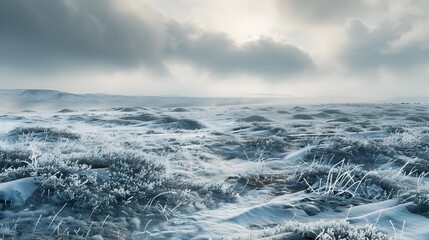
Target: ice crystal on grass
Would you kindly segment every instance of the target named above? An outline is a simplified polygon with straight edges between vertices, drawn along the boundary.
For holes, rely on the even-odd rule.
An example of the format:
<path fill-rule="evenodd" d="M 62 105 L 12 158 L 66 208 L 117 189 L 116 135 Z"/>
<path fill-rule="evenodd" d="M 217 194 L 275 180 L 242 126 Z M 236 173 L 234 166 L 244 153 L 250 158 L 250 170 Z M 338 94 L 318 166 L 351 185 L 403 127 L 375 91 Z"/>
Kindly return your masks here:
<path fill-rule="evenodd" d="M 307 223 L 295 221 L 290 221 L 286 223 L 266 230 L 260 237 L 266 238 L 285 239 L 293 239 L 291 240 L 306 239 L 329 240 L 336 239 L 359 240 L 386 240 L 393 239 L 383 232 L 378 230 L 375 226 L 371 225 L 352 225 L 346 221 L 327 221 L 307 222 Z"/>
<path fill-rule="evenodd" d="M 77 134 L 73 133 L 66 130 L 62 130 L 54 128 L 38 127 L 17 127 L 9 132 L 9 135 L 18 139 L 21 137 L 30 137 L 35 138 L 39 140 L 50 142 L 54 142 L 58 141 L 62 139 L 73 140 L 77 140 L 81 137 Z"/>
<path fill-rule="evenodd" d="M 5 124 L 0 135 L 0 178 L 3 196 L 12 196 L 16 198 L 4 197 L 1 204 L 0 239 L 128 239 L 134 236 L 175 238 L 183 239 L 217 237 L 220 230 L 228 238 L 254 236 L 277 239 L 388 239 L 387 234 L 398 237 L 398 222 L 389 223 L 389 217 L 407 218 L 403 225 L 404 240 L 415 235 L 426 236 L 425 219 L 412 213 L 429 216 L 429 188 L 427 184 L 429 141 L 429 131 L 425 122 L 419 121 L 425 113 L 417 113 L 408 106 L 394 105 L 337 105 L 288 108 L 270 107 L 185 109 L 119 108 L 89 111 L 78 110 L 71 115 L 68 110 L 52 114 L 25 112 L 25 118 L 10 114 L 0 117 Z M 34 185 L 25 194 L 24 204 L 14 204 L 23 188 L 23 184 Z M 372 225 L 359 225 L 366 222 L 373 223 L 374 215 L 380 215 L 377 219 L 378 230 Z M 407 113 L 418 118 L 405 120 Z M 53 128 L 53 124 L 62 124 L 63 128 Z M 407 233 L 408 226 L 412 229 L 413 233 Z"/>

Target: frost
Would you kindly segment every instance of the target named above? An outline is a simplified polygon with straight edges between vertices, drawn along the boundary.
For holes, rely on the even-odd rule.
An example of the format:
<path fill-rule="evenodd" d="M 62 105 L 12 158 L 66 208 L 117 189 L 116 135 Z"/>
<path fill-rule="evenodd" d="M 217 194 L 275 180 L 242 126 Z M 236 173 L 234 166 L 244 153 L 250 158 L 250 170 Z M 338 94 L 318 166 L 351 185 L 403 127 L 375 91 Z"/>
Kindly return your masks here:
<path fill-rule="evenodd" d="M 373 105 L 325 105 L 300 107 L 276 106 L 156 108 L 124 107 L 92 110 L 64 109 L 58 112 L 37 112 L 31 111 L 2 113 L 0 133 L 0 206 L 2 213 L 0 221 L 0 237 L 7 239 L 117 239 L 249 239 L 262 238 L 285 239 L 424 239 L 429 233 L 429 184 L 427 176 L 429 171 L 429 130 L 424 117 L 429 111 L 422 105 L 381 104 Z"/>

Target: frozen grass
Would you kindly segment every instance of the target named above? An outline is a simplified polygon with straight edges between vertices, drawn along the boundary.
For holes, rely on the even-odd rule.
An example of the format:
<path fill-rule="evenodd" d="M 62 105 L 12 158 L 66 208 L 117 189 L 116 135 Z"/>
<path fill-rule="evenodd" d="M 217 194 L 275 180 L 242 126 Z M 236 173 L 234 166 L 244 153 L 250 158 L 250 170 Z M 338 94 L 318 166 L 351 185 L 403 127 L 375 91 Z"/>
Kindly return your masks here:
<path fill-rule="evenodd" d="M 290 221 L 286 223 L 263 231 L 265 232 L 259 237 L 275 239 L 293 239 L 291 240 L 306 239 L 328 240 L 337 239 L 360 240 L 386 240 L 393 239 L 383 232 L 378 230 L 374 225 L 366 225 L 360 226 L 352 225 L 346 221 L 321 221 L 304 223 L 296 221 Z"/>
<path fill-rule="evenodd" d="M 376 139 L 360 138 L 344 136 L 340 137 L 339 136 L 321 140 L 317 148 L 313 150 L 313 154 L 309 154 L 307 158 L 309 160 L 322 157 L 330 160 L 330 162 L 334 164 L 344 160 L 349 163 L 356 164 L 363 164 L 367 168 L 373 168 L 376 164 L 385 163 L 387 159 L 391 159 L 391 158 L 395 152 L 393 148 L 382 143 L 382 140 Z"/>
<path fill-rule="evenodd" d="M 105 171 L 93 171 L 85 165 L 71 163 L 63 168 L 59 167 L 51 170 L 47 173 L 43 173 L 46 179 L 43 185 L 43 189 L 50 190 L 54 194 L 53 199 L 60 204 L 65 203 L 70 203 L 76 206 L 87 208 L 98 208 L 101 210 L 105 208 L 112 207 L 118 203 L 124 203 L 131 201 L 149 200 L 161 192 L 170 191 L 164 183 L 166 179 L 165 172 L 165 167 L 152 160 L 146 159 L 144 155 L 128 154 L 123 153 L 121 154 L 113 154 L 104 160 L 108 167 Z"/>
<path fill-rule="evenodd" d="M 31 137 L 36 138 L 39 140 L 45 141 L 52 142 L 58 141 L 62 139 L 73 140 L 77 140 L 81 137 L 78 134 L 72 133 L 66 130 L 61 130 L 56 128 L 36 127 L 17 127 L 9 132 L 9 136 L 16 138 L 25 137 L 29 138 Z"/>
<path fill-rule="evenodd" d="M 45 152 L 50 146 L 45 143 L 39 145 L 34 142 L 17 142 L 13 144 L 4 144 L 4 161 L 8 163 L 13 163 L 12 159 L 16 159 L 17 165 L 10 164 L 0 175 L 1 182 L 6 182 L 31 176 L 37 177 L 40 186 L 36 193 L 28 201 L 35 208 L 43 208 L 46 204 L 56 206 L 53 214 L 44 212 L 39 220 L 32 218 L 19 222 L 14 234 L 33 238 L 53 232 L 53 239 L 72 235 L 78 239 L 89 237 L 96 235 L 109 239 L 129 236 L 131 232 L 138 229 L 149 220 L 164 221 L 182 212 L 190 212 L 205 208 L 218 208 L 222 202 L 236 202 L 238 196 L 233 187 L 223 181 L 204 180 L 198 180 L 181 177 L 170 169 L 181 153 L 185 161 L 198 161 L 185 150 L 174 150 L 174 155 L 164 154 L 157 152 L 145 152 L 131 148 L 126 150 L 120 143 L 104 143 L 102 139 L 85 138 L 81 140 L 92 146 L 96 142 L 100 146 L 94 149 L 82 147 L 78 142 L 63 142 L 57 145 L 57 150 Z M 125 223 L 115 225 L 114 231 L 102 229 L 111 224 L 112 219 L 120 218 L 125 216 Z M 28 235 L 27 229 L 23 228 L 21 224 L 29 224 L 37 229 L 34 234 Z M 68 219 L 65 215 L 75 211 L 80 212 L 81 217 L 75 216 Z M 19 206 L 14 206 L 15 211 L 21 211 Z M 111 219 L 102 226 L 107 216 Z M 22 156 L 16 153 L 27 153 Z"/>
<path fill-rule="evenodd" d="M 0 170 L 3 171 L 11 167 L 16 168 L 21 166 L 25 166 L 26 164 L 25 162 L 30 160 L 30 158 L 32 155 L 31 151 L 26 147 L 24 147 L 21 145 L 13 145 L 2 142 L 0 148 Z"/>
<path fill-rule="evenodd" d="M 230 216 L 229 211 L 238 211 L 243 205 L 250 209 L 273 209 L 298 213 L 299 221 L 289 221 L 293 215 L 285 215 L 276 220 L 261 213 L 261 223 L 256 226 L 245 226 L 246 230 L 267 228 L 260 237 L 284 239 L 387 239 L 392 229 L 377 230 L 373 225 L 360 225 L 343 221 L 312 221 L 331 214 L 341 213 L 349 209 L 398 199 L 413 213 L 429 216 L 429 188 L 427 183 L 429 127 L 419 122 L 411 121 L 406 125 L 396 119 L 402 115 L 390 115 L 382 120 L 363 116 L 361 106 L 329 108 L 318 107 L 296 108 L 280 115 L 277 108 L 244 109 L 206 110 L 202 113 L 191 109 L 167 111 L 173 116 L 163 115 L 166 110 L 131 108 L 86 112 L 76 112 L 73 118 L 68 114 L 40 116 L 30 112 L 20 121 L 12 115 L 4 119 L 6 124 L 0 136 L 0 179 L 2 183 L 34 176 L 38 182 L 38 188 L 22 207 L 11 203 L 1 205 L 3 212 L 0 221 L 0 238 L 32 239 L 43 238 L 50 239 L 117 239 L 130 238 L 135 231 L 151 232 L 168 223 L 165 232 L 197 230 L 194 236 L 202 238 L 215 235 L 204 232 L 211 225 L 222 224 L 221 216 Z M 215 214 L 217 222 L 202 222 L 196 227 L 180 219 L 197 219 L 201 211 Z M 68 130 L 40 126 L 41 121 L 47 125 L 51 121 L 64 124 Z M 375 116 L 386 107 L 362 106 Z M 290 200 L 280 198 L 286 194 L 302 197 Z M 226 227 L 225 237 L 234 232 Z M 23 122 L 18 124 L 7 119 Z M 185 230 L 178 228 L 183 223 Z M 244 226 L 233 226 L 239 229 Z"/>
<path fill-rule="evenodd" d="M 241 176 L 240 182 L 246 184 L 246 187 L 260 188 L 267 185 L 279 193 L 284 192 L 296 192 L 304 190 L 308 193 L 313 194 L 312 200 L 317 207 L 323 210 L 327 208 L 327 202 L 344 207 L 356 206 L 388 199 L 399 196 L 404 202 L 411 201 L 415 202 L 421 213 L 426 214 L 428 208 L 427 191 L 422 184 L 428 170 L 425 158 L 411 158 L 407 156 L 414 148 L 414 155 L 420 155 L 425 154 L 427 150 L 422 139 L 424 139 L 424 130 L 414 130 L 413 132 L 409 131 L 396 132 L 384 138 L 373 138 L 352 137 L 347 135 L 316 139 L 314 143 L 316 146 L 303 156 L 300 164 L 282 173 L 273 174 L 266 170 L 266 175 L 256 175 Z M 380 166 L 390 166 L 385 168 L 380 169 Z"/>

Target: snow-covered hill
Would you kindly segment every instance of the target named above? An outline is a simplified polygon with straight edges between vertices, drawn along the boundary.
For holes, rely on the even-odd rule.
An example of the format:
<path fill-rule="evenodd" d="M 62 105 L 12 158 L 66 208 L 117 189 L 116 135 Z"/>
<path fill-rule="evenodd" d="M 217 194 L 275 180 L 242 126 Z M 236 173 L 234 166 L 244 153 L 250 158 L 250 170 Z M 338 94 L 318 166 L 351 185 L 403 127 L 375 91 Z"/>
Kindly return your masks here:
<path fill-rule="evenodd" d="M 131 96 L 100 94 L 77 94 L 58 91 L 54 90 L 34 89 L 0 89 L 0 110 L 22 110 L 26 109 L 37 110 L 57 110 L 65 108 L 85 109 L 96 108 L 119 107 L 127 107 L 131 106 L 142 107 L 177 107 L 200 106 L 220 106 L 243 105 L 255 105 L 259 104 L 264 105 L 284 105 L 334 103 L 357 103 L 368 102 L 368 100 L 343 97 L 326 96 L 307 98 L 287 96 L 272 96 L 256 96 L 228 98 L 192 97 L 167 97 L 145 96 Z"/>

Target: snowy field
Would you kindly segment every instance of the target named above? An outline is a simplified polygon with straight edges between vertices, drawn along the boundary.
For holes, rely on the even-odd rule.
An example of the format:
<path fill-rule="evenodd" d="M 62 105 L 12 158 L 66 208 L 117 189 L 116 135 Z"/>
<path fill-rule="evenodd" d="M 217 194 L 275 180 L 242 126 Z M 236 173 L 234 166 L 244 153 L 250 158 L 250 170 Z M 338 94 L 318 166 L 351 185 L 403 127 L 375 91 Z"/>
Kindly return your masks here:
<path fill-rule="evenodd" d="M 108 108 L 100 110 L 22 111 L 0 113 L 0 238 L 11 239 L 429 239 L 429 182 L 427 176 L 429 168 L 429 107 L 423 104 L 326 104 L 299 106 L 239 106 L 164 108 Z"/>

